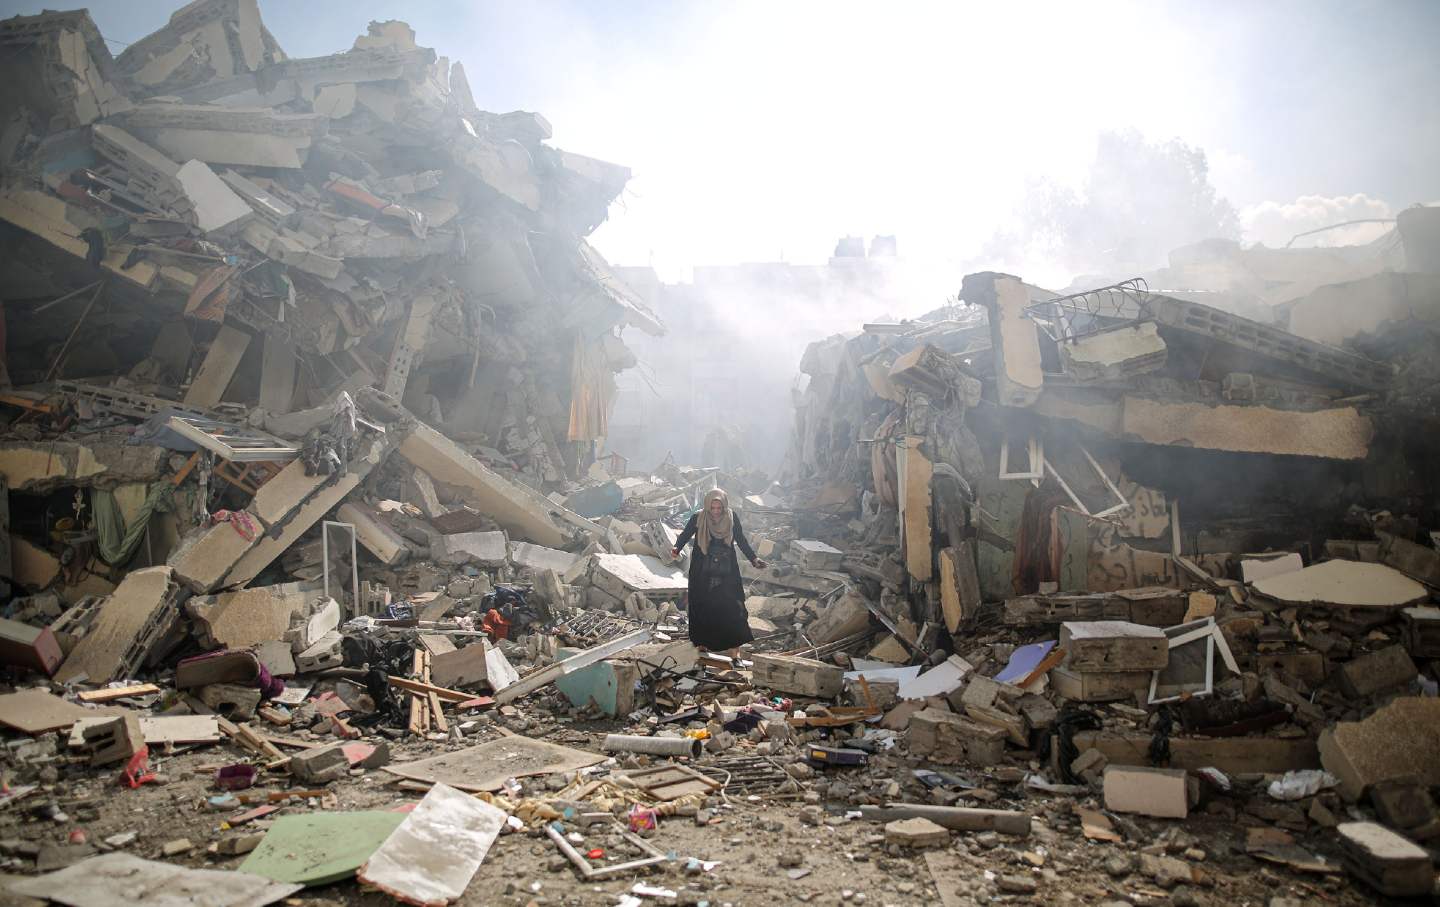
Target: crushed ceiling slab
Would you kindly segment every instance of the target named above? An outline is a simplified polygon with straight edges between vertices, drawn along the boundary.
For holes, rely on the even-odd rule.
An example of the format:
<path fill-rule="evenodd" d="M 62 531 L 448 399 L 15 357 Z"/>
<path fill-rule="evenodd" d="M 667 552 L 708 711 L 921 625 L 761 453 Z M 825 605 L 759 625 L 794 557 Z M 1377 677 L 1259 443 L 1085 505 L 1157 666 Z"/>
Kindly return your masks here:
<path fill-rule="evenodd" d="M 1372 421 L 1353 406 L 1308 412 L 1276 409 L 1266 406 L 1210 405 L 1198 402 L 1169 402 L 1128 395 L 1124 399 L 1121 426 L 1122 437 L 1129 441 L 1227 451 L 1316 457 L 1344 460 L 1364 460 L 1375 432 Z"/>
<path fill-rule="evenodd" d="M 437 483 L 450 487 L 482 513 L 492 518 L 512 535 L 549 547 L 563 547 L 576 529 L 596 538 L 602 535 L 600 529 L 588 520 L 563 508 L 531 488 L 508 481 L 466 452 L 454 442 L 429 426 L 417 424 L 414 430 L 399 446 L 399 453 L 414 466 L 424 471 Z"/>
<path fill-rule="evenodd" d="M 169 452 L 159 446 L 129 445 L 120 440 L 85 443 L 62 441 L 30 442 L 12 441 L 0 442 L 0 473 L 11 491 L 41 492 L 52 491 L 64 486 L 88 486 L 101 482 L 116 484 L 153 481 L 165 470 Z"/>
<path fill-rule="evenodd" d="M 1285 604 L 1334 606 L 1349 609 L 1373 609 L 1397 611 L 1402 608 L 1428 599 L 1428 589 L 1399 571 L 1382 564 L 1339 560 L 1331 560 L 1298 570 L 1258 580 L 1252 586 L 1257 593 Z"/>

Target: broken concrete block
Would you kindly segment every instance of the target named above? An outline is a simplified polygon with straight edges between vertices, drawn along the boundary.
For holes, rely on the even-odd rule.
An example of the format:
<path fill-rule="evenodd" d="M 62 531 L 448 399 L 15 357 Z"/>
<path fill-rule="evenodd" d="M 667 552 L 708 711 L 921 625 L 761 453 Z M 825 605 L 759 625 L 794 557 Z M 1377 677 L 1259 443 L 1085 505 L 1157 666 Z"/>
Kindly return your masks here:
<path fill-rule="evenodd" d="M 852 588 L 824 609 L 816 619 L 807 626 L 805 632 L 812 645 L 817 646 L 843 639 L 866 630 L 870 622 L 870 613 L 863 593 Z"/>
<path fill-rule="evenodd" d="M 651 598 L 673 598 L 688 589 L 688 577 L 677 566 L 665 563 L 651 556 L 598 553 L 593 555 L 590 576 L 593 583 L 621 602 L 632 593 L 636 592 Z"/>
<path fill-rule="evenodd" d="M 576 554 L 525 542 L 515 542 L 510 545 L 510 560 L 516 566 L 538 572 L 549 570 L 557 574 L 563 574 L 572 567 L 578 558 Z"/>
<path fill-rule="evenodd" d="M 1416 678 L 1418 672 L 1416 666 L 1402 645 L 1395 645 L 1363 655 L 1339 666 L 1337 670 L 1338 680 L 1343 692 L 1353 698 L 1366 698 L 1378 693 L 1407 686 Z"/>
<path fill-rule="evenodd" d="M 816 571 L 832 571 L 840 569 L 844 559 L 843 552 L 817 540 L 809 539 L 798 539 L 790 543 L 790 559 L 802 569 Z"/>
<path fill-rule="evenodd" d="M 399 446 L 399 453 L 413 465 L 427 473 L 434 482 L 453 488 L 456 493 L 513 535 L 539 544 L 557 548 L 563 547 L 575 530 L 594 539 L 603 535 L 598 526 L 556 504 L 533 489 L 509 482 L 464 451 L 453 441 L 426 425 L 418 424 Z"/>
<path fill-rule="evenodd" d="M 186 602 L 185 609 L 193 617 L 196 634 L 207 648 L 242 648 L 282 639 L 294 617 L 304 614 L 316 594 L 308 584 L 290 583 L 279 585 L 253 588 L 218 595 L 193 597 Z"/>
<path fill-rule="evenodd" d="M 825 699 L 833 698 L 840 693 L 844 682 L 844 671 L 837 666 L 809 659 L 792 656 L 757 654 L 752 657 L 752 682 L 755 686 L 780 692 Z"/>
<path fill-rule="evenodd" d="M 1419 658 L 1440 658 L 1440 607 L 1426 606 L 1404 608 L 1401 613 L 1402 617 L 1402 639 L 1407 651 L 1413 656 Z"/>
<path fill-rule="evenodd" d="M 1277 557 L 1242 559 L 1240 563 L 1242 582 L 1251 583 L 1268 577 L 1280 575 L 1302 569 L 1304 565 L 1303 560 L 1298 553 L 1291 552 Z"/>
<path fill-rule="evenodd" d="M 1063 665 L 1050 669 L 1050 685 L 1058 694 L 1077 703 L 1114 703 L 1135 698 L 1136 692 L 1148 691 L 1151 686 L 1152 671 L 1072 671 Z"/>
<path fill-rule="evenodd" d="M 1162 887 L 1168 889 L 1181 885 L 1191 884 L 1196 881 L 1196 870 L 1184 860 L 1163 854 L 1140 853 L 1140 873 Z"/>
<path fill-rule="evenodd" d="M 1435 883 L 1435 870 L 1428 853 L 1418 845 L 1393 831 L 1373 822 L 1346 822 L 1336 828 L 1346 866 L 1351 872 L 1382 893 L 1391 897 L 1411 897 L 1431 894 Z"/>
<path fill-rule="evenodd" d="M 989 324 L 999 405 L 1019 407 L 1033 405 L 1044 386 L 1038 327 L 1025 313 L 1031 302 L 1029 289 L 1017 277 L 991 272 L 965 275 L 960 296 L 968 303 L 985 306 L 989 313 Z"/>
<path fill-rule="evenodd" d="M 192 207 L 192 216 L 197 227 L 206 234 L 244 223 L 254 216 L 252 208 L 242 199 L 204 163 L 198 160 L 189 160 L 176 171 L 175 178 L 182 188 Z"/>
<path fill-rule="evenodd" d="M 885 839 L 887 844 L 910 848 L 940 847 L 949 846 L 950 834 L 948 829 L 922 817 L 889 821 L 885 826 Z"/>
<path fill-rule="evenodd" d="M 1285 604 L 1306 605 L 1345 609 L 1353 613 L 1382 615 L 1398 611 L 1406 606 L 1426 601 L 1430 595 L 1425 587 L 1394 568 L 1381 564 L 1336 560 L 1330 560 L 1298 570 L 1260 580 L 1253 584 L 1254 591 L 1266 597 Z"/>
<path fill-rule="evenodd" d="M 1066 622 L 1061 625 L 1060 647 L 1067 651 L 1065 666 L 1074 672 L 1130 672 L 1156 670 L 1167 666 L 1169 658 L 1168 641 L 1163 630 L 1124 621 L 1089 621 L 1085 622 Z"/>
<path fill-rule="evenodd" d="M 1066 699 L 1081 702 L 1103 702 L 1132 700 L 1137 692 L 1148 690 L 1153 675 L 1151 671 L 1125 672 L 1078 672 L 1060 665 L 1049 672 L 1050 683 L 1055 692 Z"/>
<path fill-rule="evenodd" d="M 234 721 L 244 721 L 253 716 L 261 698 L 260 690 L 254 687 L 231 683 L 213 683 L 199 688 L 197 693 L 201 701 L 216 714 Z"/>
<path fill-rule="evenodd" d="M 1103 773 L 1105 808 L 1117 812 L 1134 813 L 1161 818 L 1185 818 L 1191 806 L 1198 801 L 1198 782 L 1184 770 L 1112 765 L 1107 765 Z"/>
<path fill-rule="evenodd" d="M 370 508 L 347 502 L 336 509 L 336 520 L 354 525 L 357 543 L 382 563 L 388 566 L 396 566 L 405 560 L 409 552 L 405 543 L 398 533 L 376 515 Z"/>
<path fill-rule="evenodd" d="M 907 744 L 912 755 L 922 756 L 931 761 L 944 764 L 968 763 L 985 766 L 997 764 L 1003 759 L 1007 734 L 1004 730 L 984 725 L 952 713 L 932 708 L 925 708 L 915 712 L 910 718 L 907 733 Z"/>
<path fill-rule="evenodd" d="M 303 782 L 321 784 L 341 778 L 348 774 L 350 763 L 345 751 L 345 744 L 338 743 L 316 748 L 303 750 L 291 756 L 288 764 L 291 774 Z"/>
<path fill-rule="evenodd" d="M 83 676 L 93 683 L 102 683 L 134 676 L 152 650 L 174 626 L 180 615 L 176 602 L 179 591 L 172 569 L 161 566 L 132 571 L 98 609 L 96 619 L 60 667 L 56 678 L 63 682 L 71 682 Z"/>
<path fill-rule="evenodd" d="M 1440 761 L 1432 757 L 1440 750 L 1440 699 L 1424 697 L 1402 697 L 1394 700 L 1362 721 L 1341 722 L 1320 732 L 1318 747 L 1322 766 L 1340 779 L 1339 791 L 1350 801 L 1358 800 L 1374 784 L 1387 780 L 1414 776 L 1427 786 L 1440 786 Z"/>
<path fill-rule="evenodd" d="M 295 655 L 296 673 L 305 674 L 342 666 L 343 662 L 342 642 L 343 638 L 338 631 L 330 631 L 309 647 Z"/>
<path fill-rule="evenodd" d="M 508 539 L 504 531 L 490 531 L 488 532 L 465 532 L 442 536 L 443 552 L 435 559 L 444 564 L 457 565 L 472 563 L 490 567 L 501 566 L 508 562 Z"/>
<path fill-rule="evenodd" d="M 1376 811 L 1377 816 L 1382 823 L 1403 833 L 1414 840 L 1428 840 L 1440 835 L 1440 817 L 1437 813 L 1435 802 L 1428 788 L 1412 777 L 1382 781 L 1375 784 L 1369 789 L 1369 798 Z"/>
<path fill-rule="evenodd" d="M 982 600 L 975 560 L 974 541 L 966 540 L 955 546 L 942 549 L 938 552 L 941 577 L 941 603 L 947 629 L 953 634 L 958 631 L 960 626 L 970 620 L 978 613 Z"/>
<path fill-rule="evenodd" d="M 106 765 L 126 760 L 146 745 L 138 716 L 131 713 L 110 717 L 80 720 L 71 730 L 67 743 L 69 748 L 78 752 L 90 754 L 90 764 L 95 766 Z"/>
<path fill-rule="evenodd" d="M 1431 586 L 1440 585 L 1440 551 L 1416 543 L 1390 534 L 1381 534 L 1380 562 L 1396 569 Z"/>
<path fill-rule="evenodd" d="M 12 620 L 0 618 L 0 664 L 27 669 L 50 676 L 54 674 L 63 657 L 59 643 L 50 627 L 38 627 Z"/>
<path fill-rule="evenodd" d="M 1158 370 L 1166 365 L 1167 347 L 1153 320 L 1093 332 L 1058 344 L 1062 363 L 1069 374 L 1078 381 L 1115 381 Z"/>

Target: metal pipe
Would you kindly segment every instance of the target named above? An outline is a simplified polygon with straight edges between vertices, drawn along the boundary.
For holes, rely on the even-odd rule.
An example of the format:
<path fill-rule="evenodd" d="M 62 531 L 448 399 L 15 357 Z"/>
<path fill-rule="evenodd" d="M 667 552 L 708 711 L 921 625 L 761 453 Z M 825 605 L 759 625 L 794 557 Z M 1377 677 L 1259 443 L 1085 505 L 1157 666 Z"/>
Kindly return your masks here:
<path fill-rule="evenodd" d="M 608 752 L 636 753 L 654 755 L 685 756 L 699 758 L 703 751 L 703 740 L 680 737 L 643 736 L 610 734 L 606 736 L 601 749 Z"/>

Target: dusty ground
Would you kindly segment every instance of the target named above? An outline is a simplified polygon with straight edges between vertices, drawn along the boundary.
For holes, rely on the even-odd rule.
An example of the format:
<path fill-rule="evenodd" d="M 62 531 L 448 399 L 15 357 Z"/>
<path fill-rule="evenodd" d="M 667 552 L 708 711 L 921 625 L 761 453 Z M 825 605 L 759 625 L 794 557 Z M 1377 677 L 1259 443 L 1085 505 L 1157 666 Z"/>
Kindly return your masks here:
<path fill-rule="evenodd" d="M 710 825 L 701 828 L 688 815 L 666 818 L 650 840 L 679 859 L 653 870 L 599 883 L 585 883 L 542 834 L 502 834 L 476 876 L 462 905 L 613 904 L 638 881 L 676 890 L 680 904 L 743 905 L 790 903 L 905 905 L 1005 902 L 1036 904 L 1126 902 L 1134 904 L 1270 905 L 1272 898 L 1339 905 L 1383 903 L 1344 876 L 1301 875 L 1259 862 L 1243 853 L 1244 827 L 1263 823 L 1242 812 L 1250 797 L 1219 800 L 1186 821 L 1135 820 L 1120 827 L 1131 839 L 1117 844 L 1086 841 L 1071 807 L 1096 803 L 1026 791 L 1018 784 L 992 783 L 972 770 L 986 788 L 957 804 L 1022 809 L 1036 817 L 1029 839 L 955 832 L 947 851 L 961 860 L 962 880 L 941 899 L 923 853 L 886 847 L 882 825 L 845 817 L 846 807 L 900 791 L 900 799 L 927 800 L 930 796 L 909 776 L 914 764 L 902 757 L 879 756 L 866 768 L 828 770 L 804 783 L 819 807 L 797 800 L 734 797 L 716 804 Z M 152 760 L 165 781 L 132 791 L 116 784 L 114 771 L 62 766 L 56 786 L 0 813 L 0 844 L 11 853 L 16 840 L 63 846 L 73 829 L 83 829 L 91 845 L 130 830 L 137 836 L 124 850 L 158 860 L 165 842 L 187 837 L 196 847 L 172 860 L 195 867 L 236 868 L 244 858 L 207 855 L 206 848 L 219 839 L 265 829 L 266 818 L 239 829 L 222 828 L 226 814 L 205 810 L 213 767 L 233 759 L 228 747 L 208 746 Z M 384 771 L 360 771 L 331 786 L 334 794 L 284 809 L 384 809 L 416 800 L 420 795 L 397 789 Z M 1205 883 L 1165 890 L 1135 869 L 1143 851 L 1171 854 L 1201 868 Z M 309 905 L 393 905 L 386 896 L 360 892 L 353 879 L 308 891 L 293 903 Z M 587 735 L 594 749 L 609 725 L 561 725 L 528 730 L 574 747 Z M 617 835 L 591 829 L 580 849 L 600 846 L 619 860 L 638 857 Z M 396 762 L 431 755 L 458 744 L 419 741 L 391 745 Z M 1334 859 L 1336 854 L 1322 846 L 1326 835 L 1312 835 L 1300 841 Z M 719 862 L 710 872 L 685 869 L 689 857 Z M 53 801 L 65 818 L 36 818 L 36 810 Z M 526 793 L 544 793 L 546 778 L 525 779 Z M 1007 893 L 998 888 L 1003 876 L 1008 888 L 1035 886 L 1033 892 Z M 491 727 L 471 737 L 466 745 L 498 735 Z M 263 789 L 278 790 L 289 777 L 279 776 Z M 5 872 L 29 871 L 13 860 Z"/>

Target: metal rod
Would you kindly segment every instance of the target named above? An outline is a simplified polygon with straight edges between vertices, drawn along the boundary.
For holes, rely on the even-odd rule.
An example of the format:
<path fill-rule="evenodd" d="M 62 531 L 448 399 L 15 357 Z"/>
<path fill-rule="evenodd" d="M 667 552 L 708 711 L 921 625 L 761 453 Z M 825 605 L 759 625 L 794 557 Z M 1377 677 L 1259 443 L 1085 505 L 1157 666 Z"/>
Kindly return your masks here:
<path fill-rule="evenodd" d="M 71 344 L 105 287 L 102 280 L 95 285 L 95 290 L 57 356 L 47 372 L 43 383 L 51 381 L 60 370 Z"/>
<path fill-rule="evenodd" d="M 96 287 L 102 282 L 97 281 L 91 284 L 71 291 L 49 302 L 43 304 L 31 311 L 32 315 L 41 313 L 56 305 L 64 302 Z"/>

